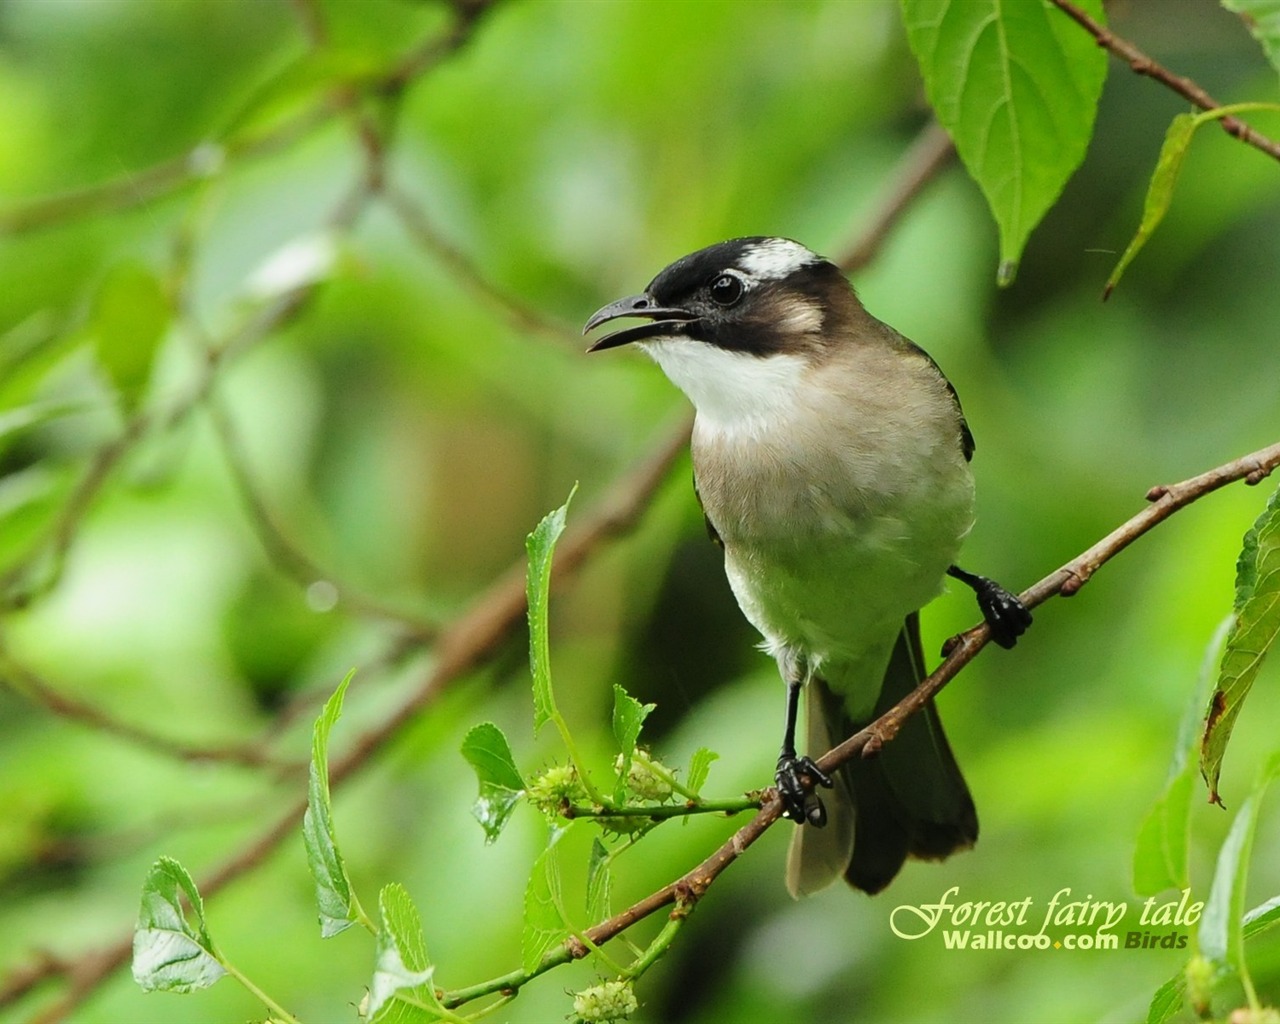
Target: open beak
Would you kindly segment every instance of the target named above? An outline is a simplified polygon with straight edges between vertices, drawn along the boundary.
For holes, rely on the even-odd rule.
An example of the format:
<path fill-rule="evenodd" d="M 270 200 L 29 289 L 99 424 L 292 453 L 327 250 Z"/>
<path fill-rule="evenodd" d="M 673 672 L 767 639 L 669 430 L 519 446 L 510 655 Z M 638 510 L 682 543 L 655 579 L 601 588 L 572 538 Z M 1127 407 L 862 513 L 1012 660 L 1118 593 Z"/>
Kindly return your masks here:
<path fill-rule="evenodd" d="M 698 319 L 697 314 L 678 308 L 661 307 L 650 295 L 644 294 L 625 298 L 605 306 L 591 316 L 584 327 L 584 335 L 602 324 L 618 319 L 630 317 L 647 319 L 653 322 L 622 329 L 608 334 L 596 341 L 587 351 L 592 352 L 615 347 L 634 342 L 685 333 L 690 322 Z"/>

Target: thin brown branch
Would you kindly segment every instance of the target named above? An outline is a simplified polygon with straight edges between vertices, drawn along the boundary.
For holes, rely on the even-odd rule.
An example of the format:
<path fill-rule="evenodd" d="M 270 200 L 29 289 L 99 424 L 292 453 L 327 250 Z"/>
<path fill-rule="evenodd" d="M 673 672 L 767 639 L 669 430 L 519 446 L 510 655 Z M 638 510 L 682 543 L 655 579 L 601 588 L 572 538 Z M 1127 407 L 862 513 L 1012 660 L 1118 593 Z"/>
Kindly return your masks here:
<path fill-rule="evenodd" d="M 1161 83 L 1202 110 L 1213 110 L 1224 106 L 1193 80 L 1173 73 L 1130 42 L 1101 25 L 1087 13 L 1070 0 L 1050 0 L 1053 4 L 1076 22 L 1096 40 L 1097 44 L 1128 64 L 1132 71 Z M 1280 161 L 1280 143 L 1262 134 L 1238 117 L 1228 116 L 1218 120 L 1219 126 L 1230 135 Z"/>
<path fill-rule="evenodd" d="M 336 788 L 358 771 L 387 740 L 441 694 L 452 682 L 483 663 L 522 622 L 526 613 L 524 560 L 498 579 L 467 612 L 441 633 L 432 670 L 414 691 L 379 725 L 362 735 L 345 755 L 330 762 L 330 785 Z M 639 519 L 687 446 L 690 425 L 686 422 L 670 433 L 641 464 L 616 483 L 581 525 L 569 530 L 557 550 L 552 585 L 572 575 L 608 540 L 628 531 Z M 57 1024 L 130 960 L 132 933 L 109 945 L 59 963 L 58 974 L 67 981 L 67 990 L 31 1020 L 31 1024 Z M 262 863 L 285 839 L 296 836 L 307 801 L 298 799 L 267 828 L 240 850 L 198 880 L 200 893 L 207 898 Z M 7 983 L 3 993 L 12 1001 L 24 996 L 30 988 Z M 49 972 L 32 972 L 32 985 L 47 978 Z"/>
<path fill-rule="evenodd" d="M 323 101 L 284 122 L 269 132 L 240 141 L 223 142 L 203 141 L 187 152 L 110 180 L 37 198 L 0 210 L 0 236 L 14 235 L 45 228 L 70 220 L 102 213 L 122 212 L 163 198 L 222 173 L 229 163 L 266 156 L 286 150 L 324 124 L 334 115 L 336 109 L 327 101 Z"/>
<path fill-rule="evenodd" d="M 158 734 L 118 718 L 91 703 L 65 693 L 30 668 L 20 664 L 0 644 L 0 685 L 61 718 L 82 724 L 100 733 L 122 739 L 134 745 L 166 756 L 193 763 L 217 762 L 234 763 L 251 767 L 282 766 L 257 745 L 230 744 L 220 745 L 203 745 L 188 743 Z"/>
<path fill-rule="evenodd" d="M 282 572 L 306 588 L 323 581 L 331 587 L 334 600 L 354 614 L 385 621 L 397 626 L 419 643 L 426 643 L 436 635 L 438 623 L 384 604 L 361 592 L 320 565 L 284 531 L 271 511 L 254 475 L 241 436 L 230 415 L 216 394 L 209 394 L 205 405 L 243 507 L 250 523 L 269 559 Z"/>
<path fill-rule="evenodd" d="M 1280 465 L 1280 442 L 1173 485 L 1154 487 L 1147 496 L 1151 504 L 1081 554 L 1025 591 L 1020 598 L 1030 608 L 1041 604 L 1053 596 L 1073 596 L 1100 567 L 1172 514 L 1215 490 L 1239 480 L 1256 485 Z M 782 805 L 774 790 L 754 818 L 694 869 L 607 920 L 587 930 L 586 935 L 596 945 L 603 944 L 638 921 L 676 902 L 688 911 L 715 879 L 781 817 Z M 914 691 L 868 726 L 816 760 L 819 767 L 828 772 L 858 756 L 869 756 L 893 738 L 905 720 L 923 707 L 988 643 L 990 631 L 984 622 L 955 638 L 943 662 Z M 588 948 L 573 938 L 566 945 L 572 957 L 585 957 Z"/>
<path fill-rule="evenodd" d="M 580 334 L 568 326 L 552 319 L 530 304 L 504 290 L 490 281 L 470 257 L 438 232 L 424 208 L 417 200 L 393 183 L 384 183 L 383 194 L 386 202 L 399 219 L 410 239 L 419 247 L 440 263 L 466 288 L 493 308 L 518 331 L 541 334 L 557 341 L 580 345 Z"/>
<path fill-rule="evenodd" d="M 877 255 L 893 229 L 921 192 L 955 157 L 955 147 L 949 135 L 936 121 L 931 120 L 920 132 L 900 160 L 892 175 L 888 189 L 873 209 L 872 217 L 860 235 L 836 261 L 845 272 L 852 273 L 869 264 Z"/>
<path fill-rule="evenodd" d="M 264 133 L 226 140 L 206 140 L 186 152 L 110 180 L 39 197 L 0 208 L 0 237 L 38 230 L 71 220 L 96 214 L 121 212 L 157 201 L 224 172 L 228 165 L 284 151 L 349 108 L 339 93 L 322 98 L 313 105 Z M 448 31 L 421 44 L 379 78 L 375 78 L 364 86 L 370 94 L 392 94 L 400 92 L 463 47 L 471 38 L 484 13 L 494 5 L 495 0 L 455 0 L 455 21 Z M 297 0 L 295 7 L 314 46 L 321 41 L 307 25 L 319 14 L 308 0 Z M 317 21 L 315 29 L 323 33 L 323 26 Z"/>

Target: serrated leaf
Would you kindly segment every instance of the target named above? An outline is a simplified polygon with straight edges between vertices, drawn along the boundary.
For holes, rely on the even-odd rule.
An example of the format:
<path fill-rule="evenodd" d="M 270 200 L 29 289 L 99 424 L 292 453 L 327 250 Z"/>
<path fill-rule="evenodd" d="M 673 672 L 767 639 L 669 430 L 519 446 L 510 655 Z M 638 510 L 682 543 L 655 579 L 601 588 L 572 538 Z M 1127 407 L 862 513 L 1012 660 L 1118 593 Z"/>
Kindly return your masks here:
<path fill-rule="evenodd" d="M 406 889 L 398 883 L 389 883 L 378 894 L 382 926 L 379 930 L 375 968 L 369 990 L 366 1014 L 370 1024 L 416 1024 L 439 1019 L 440 1014 L 431 1012 L 427 1007 L 442 1008 L 431 982 L 434 970 L 427 953 L 420 913 Z"/>
<path fill-rule="evenodd" d="M 530 663 L 533 686 L 535 733 L 556 714 L 550 667 L 548 611 L 552 560 L 555 546 L 565 527 L 568 508 L 576 489 L 576 483 L 564 505 L 546 515 L 527 539 L 526 546 L 528 556 L 527 585 L 528 618 L 530 638 Z"/>
<path fill-rule="evenodd" d="M 611 872 L 609 866 L 609 850 L 598 836 L 593 839 L 588 865 L 586 900 L 587 919 L 594 922 L 603 920 L 611 915 Z"/>
<path fill-rule="evenodd" d="M 522 935 L 522 965 L 526 972 L 535 970 L 546 953 L 554 946 L 565 939 L 568 933 L 568 927 L 561 914 L 562 896 L 561 883 L 556 846 L 565 829 L 552 830 L 548 845 L 535 861 L 525 890 Z"/>
<path fill-rule="evenodd" d="M 1257 824 L 1259 806 L 1266 789 L 1280 773 L 1280 753 L 1272 757 L 1259 774 L 1249 795 L 1242 804 L 1220 849 L 1211 890 L 1200 921 L 1199 944 L 1202 954 L 1218 966 L 1229 966 L 1242 975 L 1247 971 L 1244 955 L 1244 903 L 1249 859 Z"/>
<path fill-rule="evenodd" d="M 1268 59 L 1275 68 L 1280 72 L 1280 0 L 1222 0 L 1223 7 L 1241 16 L 1253 36 L 1261 45 Z"/>
<path fill-rule="evenodd" d="M 615 795 L 620 799 L 625 790 L 635 749 L 644 720 L 655 708 L 656 704 L 643 704 L 626 692 L 622 686 L 614 683 L 614 704 L 612 716 L 612 728 L 621 753 L 622 760 Z"/>
<path fill-rule="evenodd" d="M 163 286 L 155 273 L 141 264 L 122 262 L 108 272 L 95 297 L 90 323 L 98 360 L 116 389 L 126 410 L 135 409 L 148 385 L 155 356 L 171 318 L 171 306 Z"/>
<path fill-rule="evenodd" d="M 1210 801 L 1220 802 L 1218 787 L 1223 757 L 1236 720 L 1266 655 L 1280 631 L 1280 489 L 1278 489 L 1245 537 L 1237 564 L 1235 621 L 1228 637 L 1216 686 L 1209 702 L 1201 745 L 1200 768 L 1210 791 Z"/>
<path fill-rule="evenodd" d="M 209 987 L 227 973 L 216 953 L 205 922 L 203 904 L 195 883 L 180 863 L 170 857 L 160 857 L 152 867 L 144 882 L 140 911 L 133 939 L 132 973 L 136 982 L 146 991 L 189 992 Z M 190 904 L 193 921 L 188 921 L 181 900 L 184 894 Z"/>
<path fill-rule="evenodd" d="M 719 759 L 720 755 L 704 747 L 696 750 L 691 758 L 688 771 L 687 788 L 694 793 L 698 793 L 707 780 L 712 763 Z"/>
<path fill-rule="evenodd" d="M 918 59 L 930 103 L 955 142 L 961 160 L 986 197 L 1000 231 L 1000 284 L 1011 283 L 1027 237 L 1059 195 L 1086 152 L 1107 67 L 1107 56 L 1068 16 L 1044 3 L 995 0 L 901 0 L 910 48 Z M 1101 0 L 1081 0 L 1080 5 L 1097 21 L 1104 22 Z"/>
<path fill-rule="evenodd" d="M 328 743 L 331 730 L 341 715 L 344 696 L 354 673 L 349 673 L 326 703 L 313 728 L 313 747 L 308 786 L 308 806 L 304 815 L 303 832 L 308 864 L 314 881 L 322 937 L 327 938 L 339 934 L 359 919 L 361 912 L 337 841 L 333 818 L 328 773 Z"/>
<path fill-rule="evenodd" d="M 463 741 L 461 751 L 476 773 L 479 783 L 479 794 L 471 812 L 484 829 L 487 843 L 493 842 L 502 831 L 525 790 L 525 783 L 516 766 L 508 741 L 498 726 L 492 723 L 482 723 L 470 729 Z"/>
<path fill-rule="evenodd" d="M 1163 219 L 1170 207 L 1177 179 L 1198 123 L 1194 115 L 1182 113 L 1175 116 L 1168 129 L 1149 184 L 1140 225 L 1104 286 L 1103 299 L 1108 298 L 1120 280 L 1124 272 L 1143 247 Z"/>
<path fill-rule="evenodd" d="M 644 720 L 655 708 L 655 704 L 643 704 L 626 692 L 622 686 L 614 683 L 614 703 L 612 719 L 613 733 L 625 758 L 628 762 L 635 749 Z"/>
<path fill-rule="evenodd" d="M 1182 1008 L 1184 1000 L 1185 982 L 1184 974 L 1180 971 L 1177 975 L 1165 982 L 1155 993 L 1148 1008 L 1146 1024 L 1165 1024 L 1179 1013 Z"/>

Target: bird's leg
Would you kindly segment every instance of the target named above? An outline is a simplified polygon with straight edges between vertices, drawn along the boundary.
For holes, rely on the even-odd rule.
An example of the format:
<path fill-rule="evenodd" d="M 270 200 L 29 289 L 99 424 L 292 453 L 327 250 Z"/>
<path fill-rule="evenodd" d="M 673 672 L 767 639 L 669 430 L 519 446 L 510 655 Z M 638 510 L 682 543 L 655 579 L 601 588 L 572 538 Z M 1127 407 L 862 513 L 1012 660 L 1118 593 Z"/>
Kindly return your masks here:
<path fill-rule="evenodd" d="M 973 590 L 994 642 L 1006 649 L 1012 648 L 1018 639 L 1032 623 L 1032 614 L 1017 596 L 989 578 L 970 573 L 953 564 L 947 571 L 948 575 L 960 581 Z"/>
<path fill-rule="evenodd" d="M 826 824 L 826 810 L 813 788 L 819 785 L 829 788 L 833 786 L 833 780 L 808 756 L 797 756 L 795 741 L 799 699 L 806 675 L 802 660 L 789 651 L 777 658 L 788 690 L 783 741 L 775 772 L 775 781 L 785 807 L 784 816 L 798 823 L 808 823 L 819 828 Z"/>

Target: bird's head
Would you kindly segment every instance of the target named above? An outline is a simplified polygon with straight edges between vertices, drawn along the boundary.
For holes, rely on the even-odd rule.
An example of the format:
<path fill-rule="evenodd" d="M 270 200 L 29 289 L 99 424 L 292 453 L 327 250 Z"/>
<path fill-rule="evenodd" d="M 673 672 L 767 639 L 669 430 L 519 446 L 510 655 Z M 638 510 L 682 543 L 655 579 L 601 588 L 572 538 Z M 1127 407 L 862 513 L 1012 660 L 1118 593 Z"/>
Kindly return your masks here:
<path fill-rule="evenodd" d="M 837 266 L 795 241 L 772 237 L 744 237 L 723 242 L 682 257 L 659 273 L 642 294 L 628 297 L 601 308 L 587 322 L 583 333 L 620 318 L 642 318 L 651 322 L 615 331 L 594 342 L 589 351 L 598 351 L 634 342 L 644 345 L 662 341 L 686 340 L 758 357 L 802 351 L 819 343 L 828 320 L 846 304 L 852 292 Z"/>
<path fill-rule="evenodd" d="M 793 240 L 774 237 L 744 237 L 723 242 L 684 256 L 660 272 L 642 294 L 621 299 L 598 310 L 587 322 L 583 333 L 622 318 L 640 318 L 648 322 L 607 333 L 590 347 L 592 352 L 635 343 L 653 357 L 703 414 L 720 421 L 736 420 L 799 400 L 805 371 L 823 359 L 829 348 L 852 335 L 847 329 L 853 317 L 865 315 L 838 266 Z"/>

